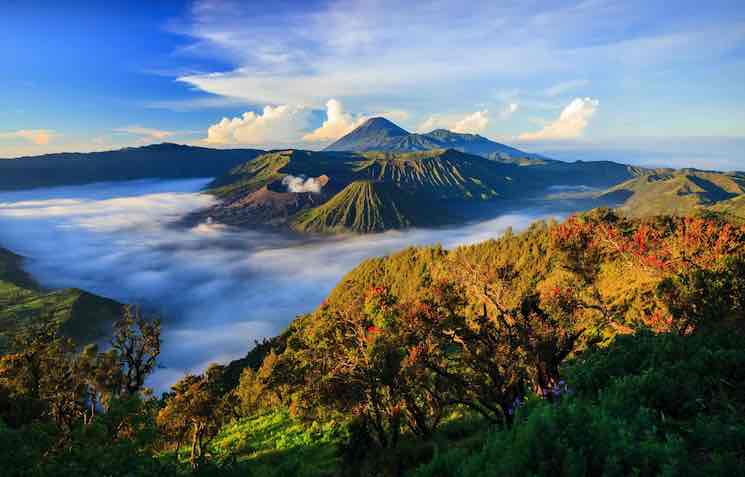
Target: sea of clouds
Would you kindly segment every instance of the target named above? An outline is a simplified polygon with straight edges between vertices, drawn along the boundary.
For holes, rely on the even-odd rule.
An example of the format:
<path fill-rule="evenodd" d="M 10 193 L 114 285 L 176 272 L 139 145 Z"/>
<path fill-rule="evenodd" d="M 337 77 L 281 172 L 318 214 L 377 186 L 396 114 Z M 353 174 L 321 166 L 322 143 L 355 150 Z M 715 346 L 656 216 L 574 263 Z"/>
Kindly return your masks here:
<path fill-rule="evenodd" d="M 162 391 L 187 371 L 200 372 L 211 362 L 224 362 L 244 355 L 256 339 L 276 335 L 296 316 L 313 310 L 344 275 L 366 257 L 383 255 L 407 246 L 438 243 L 448 247 L 477 242 L 498 236 L 509 227 L 521 230 L 538 218 L 565 216 L 567 209 L 530 208 L 508 212 L 491 219 L 455 228 L 432 230 L 419 229 L 363 236 L 308 239 L 283 234 L 234 229 L 218 224 L 182 225 L 179 220 L 186 214 L 213 204 L 215 199 L 199 192 L 209 179 L 172 181 L 136 181 L 0 193 L 0 245 L 26 257 L 26 269 L 43 285 L 52 288 L 75 287 L 128 303 L 137 303 L 156 309 L 163 317 L 163 343 L 160 367 L 149 384 Z"/>

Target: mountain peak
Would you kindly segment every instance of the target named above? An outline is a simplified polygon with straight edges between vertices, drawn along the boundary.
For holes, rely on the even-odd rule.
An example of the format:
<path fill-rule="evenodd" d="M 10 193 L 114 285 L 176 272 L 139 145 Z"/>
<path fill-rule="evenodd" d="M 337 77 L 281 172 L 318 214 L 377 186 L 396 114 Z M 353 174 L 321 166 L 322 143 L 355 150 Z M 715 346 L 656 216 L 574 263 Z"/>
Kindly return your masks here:
<path fill-rule="evenodd" d="M 394 136 L 402 136 L 407 135 L 410 133 L 384 117 L 372 117 L 367 120 L 352 132 L 359 131 L 369 133 L 375 131 L 385 132 L 389 137 Z"/>
<path fill-rule="evenodd" d="M 406 152 L 423 151 L 437 149 L 454 149 L 463 152 L 502 161 L 514 158 L 522 160 L 543 159 L 536 155 L 529 154 L 509 146 L 492 141 L 480 135 L 454 132 L 443 128 L 436 129 L 426 134 L 410 133 L 383 117 L 374 117 L 368 119 L 362 124 L 326 148 L 325 151 L 342 151 L 365 152 L 375 151 L 384 152 Z"/>
<path fill-rule="evenodd" d="M 399 139 L 410 135 L 410 133 L 387 119 L 380 117 L 374 117 L 368 119 L 362 124 L 326 148 L 329 151 L 358 151 L 375 150 L 388 143 L 392 140 Z"/>

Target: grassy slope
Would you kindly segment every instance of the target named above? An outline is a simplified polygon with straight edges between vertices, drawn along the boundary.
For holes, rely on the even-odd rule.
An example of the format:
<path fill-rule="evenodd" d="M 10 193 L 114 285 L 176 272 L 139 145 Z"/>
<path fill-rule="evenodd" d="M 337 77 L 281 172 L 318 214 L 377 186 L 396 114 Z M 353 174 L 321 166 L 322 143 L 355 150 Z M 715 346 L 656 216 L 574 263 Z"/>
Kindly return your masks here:
<path fill-rule="evenodd" d="M 620 209 L 627 214 L 634 216 L 643 216 L 660 214 L 685 215 L 710 207 L 725 209 L 729 203 L 735 211 L 744 203 L 738 197 L 745 195 L 745 176 L 738 174 L 732 174 L 692 170 L 681 170 L 679 171 L 663 171 L 653 174 L 638 177 L 610 189 L 605 196 L 624 201 Z"/>
<path fill-rule="evenodd" d="M 284 174 L 280 174 L 278 170 L 287 165 L 290 159 L 290 155 L 279 152 L 265 154 L 252 161 L 247 162 L 235 168 L 225 175 L 218 178 L 209 185 L 209 191 L 220 198 L 227 198 L 234 195 L 254 192 L 268 183 L 284 176 Z"/>
<path fill-rule="evenodd" d="M 741 195 L 734 198 L 720 202 L 711 207 L 712 210 L 728 214 L 741 221 L 745 221 L 745 195 Z"/>
<path fill-rule="evenodd" d="M 353 181 L 353 162 L 359 160 L 358 155 L 347 153 L 336 153 L 293 150 L 285 150 L 266 153 L 233 169 L 227 174 L 218 178 L 208 186 L 208 192 L 224 199 L 231 199 L 249 194 L 272 182 L 280 180 L 287 175 L 295 175 L 318 176 L 325 174 L 337 181 Z"/>
<path fill-rule="evenodd" d="M 61 325 L 62 332 L 80 342 L 90 342 L 102 336 L 108 324 L 122 312 L 122 305 L 114 301 L 76 289 L 50 291 L 42 290 L 22 268 L 22 258 L 4 249 L 0 249 L 0 351 L 7 345 L 7 341 L 12 334 L 33 323 L 52 321 Z"/>
<path fill-rule="evenodd" d="M 223 427 L 220 432 L 209 444 L 208 451 L 218 462 L 230 460 L 232 472 L 224 475 L 241 475 L 275 477 L 283 476 L 316 477 L 333 475 L 339 464 L 339 446 L 346 437 L 346 426 L 332 420 L 318 421 L 310 423 L 292 417 L 288 411 L 283 409 L 276 409 L 234 422 Z M 184 446 L 178 452 L 180 461 L 185 462 L 189 458 L 189 446 Z M 174 459 L 173 452 L 161 454 L 162 459 Z"/>

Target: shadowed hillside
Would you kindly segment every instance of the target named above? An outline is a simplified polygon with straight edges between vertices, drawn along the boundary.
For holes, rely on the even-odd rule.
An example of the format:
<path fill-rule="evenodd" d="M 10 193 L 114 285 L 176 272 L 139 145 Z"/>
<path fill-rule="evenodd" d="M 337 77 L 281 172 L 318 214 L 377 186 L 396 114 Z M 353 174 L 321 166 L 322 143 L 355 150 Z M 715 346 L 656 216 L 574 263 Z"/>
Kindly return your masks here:
<path fill-rule="evenodd" d="M 262 151 L 250 149 L 223 150 L 164 143 L 140 147 L 133 147 L 110 151 L 86 153 L 62 153 L 39 156 L 0 160 L 0 188 L 9 190 L 68 185 L 74 185 L 98 182 L 132 180 L 149 178 L 174 179 L 213 177 L 224 174 L 231 169 L 259 155 Z"/>
<path fill-rule="evenodd" d="M 0 350 L 4 349 L 8 338 L 15 333 L 32 325 L 53 322 L 61 325 L 62 332 L 82 343 L 88 343 L 105 336 L 111 323 L 122 313 L 123 305 L 114 301 L 76 289 L 70 289 L 50 291 L 44 290 L 22 269 L 22 258 L 4 249 L 0 249 Z"/>

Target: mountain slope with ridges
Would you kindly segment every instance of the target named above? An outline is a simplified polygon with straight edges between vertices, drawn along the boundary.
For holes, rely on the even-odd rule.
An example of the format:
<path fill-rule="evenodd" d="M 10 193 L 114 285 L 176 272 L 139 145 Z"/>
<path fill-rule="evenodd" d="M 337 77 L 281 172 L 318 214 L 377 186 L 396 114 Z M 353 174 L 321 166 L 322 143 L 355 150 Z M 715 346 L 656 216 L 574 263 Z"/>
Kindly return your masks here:
<path fill-rule="evenodd" d="M 352 182 L 323 205 L 300 214 L 293 222 L 293 228 L 305 232 L 328 233 L 348 232 L 361 233 L 381 232 L 385 230 L 404 228 L 416 224 L 416 208 L 412 206 L 412 196 L 398 189 L 395 185 L 372 181 L 361 180 Z"/>
<path fill-rule="evenodd" d="M 408 192 L 426 194 L 438 199 L 487 199 L 496 197 L 504 193 L 498 189 L 511 186 L 505 172 L 499 166 L 483 158 L 466 154 L 452 150 L 433 150 L 429 151 L 398 154 L 368 153 L 364 155 L 368 160 L 360 163 L 356 172 L 366 178 L 377 181 L 394 183 Z"/>

